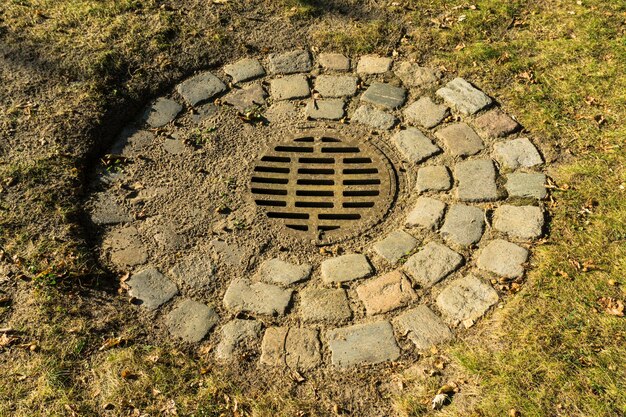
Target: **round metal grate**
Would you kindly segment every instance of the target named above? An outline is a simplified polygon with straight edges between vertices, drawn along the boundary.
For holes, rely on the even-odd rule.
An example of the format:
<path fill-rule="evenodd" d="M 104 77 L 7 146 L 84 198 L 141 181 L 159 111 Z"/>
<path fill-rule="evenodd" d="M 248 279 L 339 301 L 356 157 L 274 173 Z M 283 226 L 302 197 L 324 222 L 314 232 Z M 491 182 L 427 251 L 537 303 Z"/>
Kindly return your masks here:
<path fill-rule="evenodd" d="M 251 182 L 251 190 L 255 203 L 264 209 L 270 219 L 280 222 L 295 235 L 319 244 L 327 244 L 356 235 L 376 224 L 386 215 L 396 194 L 397 182 L 395 173 L 388 159 L 372 145 L 326 134 L 297 137 L 274 146 L 256 162 Z"/>

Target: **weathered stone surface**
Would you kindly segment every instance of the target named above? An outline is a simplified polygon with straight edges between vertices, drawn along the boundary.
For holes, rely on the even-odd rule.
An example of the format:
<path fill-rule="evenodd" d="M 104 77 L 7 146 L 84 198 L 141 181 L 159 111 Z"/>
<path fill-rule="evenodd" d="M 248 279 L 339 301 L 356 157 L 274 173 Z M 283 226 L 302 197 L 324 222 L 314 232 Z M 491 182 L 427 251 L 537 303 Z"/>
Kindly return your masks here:
<path fill-rule="evenodd" d="M 426 128 L 433 128 L 442 122 L 445 118 L 449 116 L 449 108 L 442 104 L 435 103 L 428 97 L 422 97 L 407 107 L 403 113 L 406 120 L 410 123 L 417 124 Z"/>
<path fill-rule="evenodd" d="M 445 166 L 427 166 L 419 169 L 416 182 L 416 188 L 419 192 L 432 191 L 445 191 L 450 189 L 452 185 L 452 180 L 448 168 Z"/>
<path fill-rule="evenodd" d="M 523 197 L 528 198 L 543 199 L 547 196 L 546 183 L 546 176 L 541 173 L 512 173 L 507 175 L 507 180 L 505 187 L 510 197 Z"/>
<path fill-rule="evenodd" d="M 321 360 L 320 344 L 317 330 L 294 327 L 271 327 L 266 330 L 262 342 L 260 363 L 271 366 L 286 366 L 293 369 L 310 369 L 320 364 Z"/>
<path fill-rule="evenodd" d="M 437 306 L 444 316 L 451 324 L 455 325 L 462 321 L 467 328 L 472 325 L 475 320 L 479 318 L 493 305 L 498 301 L 498 294 L 490 285 L 471 275 L 456 280 L 449 284 L 439 295 L 436 300 Z"/>
<path fill-rule="evenodd" d="M 414 207 L 408 215 L 406 221 L 407 226 L 418 226 L 426 229 L 435 230 L 438 226 L 443 218 L 446 205 L 442 201 L 427 197 L 418 198 Z"/>
<path fill-rule="evenodd" d="M 224 305 L 231 310 L 252 312 L 253 313 L 269 315 L 284 315 L 292 296 L 292 290 L 283 289 L 274 285 L 259 282 L 251 284 L 248 280 L 237 278 L 231 282 L 224 296 Z"/>
<path fill-rule="evenodd" d="M 477 207 L 458 204 L 453 204 L 449 209 L 444 223 L 440 232 L 443 238 L 448 242 L 452 242 L 461 246 L 468 246 L 479 241 L 483 234 L 485 223 L 483 210 Z"/>
<path fill-rule="evenodd" d="M 396 270 L 381 276 L 367 281 L 356 288 L 357 295 L 365 306 L 367 314 L 370 315 L 385 313 L 406 305 L 417 298 L 415 291 L 411 288 L 411 283 L 401 271 Z"/>
<path fill-rule="evenodd" d="M 111 154 L 120 154 L 126 156 L 133 155 L 150 147 L 154 142 L 155 136 L 152 132 L 145 130 L 139 130 L 131 128 L 125 128 L 122 132 L 112 147 L 110 151 Z"/>
<path fill-rule="evenodd" d="M 505 233 L 510 236 L 522 239 L 533 239 L 541 236 L 544 220 L 544 216 L 540 207 L 530 206 L 520 206 L 502 205 L 495 210 L 493 218 L 493 225 L 494 229 Z"/>
<path fill-rule="evenodd" d="M 350 97 L 357 93 L 357 83 L 358 79 L 356 77 L 347 75 L 320 75 L 315 80 L 315 90 L 325 98 Z"/>
<path fill-rule="evenodd" d="M 227 242 L 217 239 L 213 239 L 215 240 L 210 241 L 210 245 L 223 262 L 228 265 L 233 267 L 242 266 L 245 254 L 239 247 L 233 244 L 228 244 Z"/>
<path fill-rule="evenodd" d="M 474 125 L 479 132 L 486 138 L 490 138 L 503 137 L 517 130 L 520 126 L 518 123 L 500 109 L 493 109 L 478 117 L 474 121 Z"/>
<path fill-rule="evenodd" d="M 159 223 L 146 228 L 152 232 L 152 237 L 159 248 L 170 251 L 177 251 L 183 249 L 187 243 L 184 235 L 178 233 L 176 227 L 170 224 L 161 224 Z"/>
<path fill-rule="evenodd" d="M 226 360 L 233 358 L 238 348 L 254 341 L 259 337 L 262 326 L 260 322 L 255 320 L 250 320 L 234 319 L 225 324 L 221 329 L 221 339 L 215 350 L 215 354 L 218 359 Z"/>
<path fill-rule="evenodd" d="M 304 72 L 309 72 L 312 68 L 312 64 L 311 57 L 308 51 L 300 50 L 296 50 L 288 52 L 269 54 L 269 69 L 271 74 L 288 74 Z"/>
<path fill-rule="evenodd" d="M 109 225 L 132 222 L 133 219 L 124 207 L 117 202 L 114 195 L 104 192 L 100 192 L 95 194 L 91 202 L 91 219 L 94 224 L 101 225 Z"/>
<path fill-rule="evenodd" d="M 463 262 L 463 257 L 459 254 L 440 243 L 430 242 L 418 252 L 410 257 L 407 262 L 403 265 L 403 270 L 418 283 L 423 287 L 427 288 L 435 284 L 460 267 Z"/>
<path fill-rule="evenodd" d="M 178 155 L 184 153 L 186 148 L 184 143 L 180 140 L 169 138 L 165 138 L 162 143 L 163 149 L 170 154 L 174 155 Z"/>
<path fill-rule="evenodd" d="M 439 70 L 425 67 L 422 67 L 415 63 L 405 62 L 401 62 L 394 66 L 394 72 L 406 87 L 421 87 L 426 88 L 438 82 L 441 77 L 441 73 Z"/>
<path fill-rule="evenodd" d="M 135 298 L 141 301 L 141 305 L 149 309 L 155 309 L 175 296 L 178 292 L 176 285 L 170 280 L 153 267 L 148 267 L 132 275 L 126 283 L 129 288 L 128 292 L 130 296 Z"/>
<path fill-rule="evenodd" d="M 416 128 L 411 127 L 397 132 L 392 138 L 392 140 L 405 159 L 410 162 L 415 163 L 419 163 L 440 152 L 441 150 L 438 146 L 432 143 L 432 141 Z"/>
<path fill-rule="evenodd" d="M 191 105 L 194 106 L 202 102 L 210 99 L 227 90 L 226 85 L 218 78 L 209 72 L 204 72 L 188 79 L 179 84 L 176 88 L 177 92 Z"/>
<path fill-rule="evenodd" d="M 389 84 L 373 82 L 361 96 L 361 101 L 368 103 L 387 109 L 395 109 L 403 105 L 406 99 L 406 90 L 401 87 L 397 87 Z"/>
<path fill-rule="evenodd" d="M 433 312 L 426 305 L 421 305 L 399 315 L 394 321 L 394 326 L 398 332 L 410 339 L 418 349 L 425 350 L 452 338 L 452 334 L 446 324 Z"/>
<path fill-rule="evenodd" d="M 183 283 L 194 289 L 201 289 L 205 288 L 214 280 L 215 270 L 215 266 L 213 265 L 209 256 L 196 249 L 184 258 L 180 260 L 169 270 L 168 274 L 178 283 Z"/>
<path fill-rule="evenodd" d="M 219 107 L 212 103 L 206 103 L 206 104 L 198 106 L 193 109 L 193 113 L 189 116 L 194 123 L 201 123 L 206 120 L 218 113 Z"/>
<path fill-rule="evenodd" d="M 461 78 L 455 78 L 455 79 L 446 84 L 446 86 L 436 91 L 436 94 L 441 97 L 452 107 L 464 115 L 471 115 L 486 107 L 492 103 L 491 98 L 473 86 L 465 80 Z"/>
<path fill-rule="evenodd" d="M 105 239 L 103 245 L 104 248 L 110 248 L 111 252 L 110 259 L 112 263 L 121 268 L 131 267 L 146 263 L 148 258 L 148 254 L 142 242 L 139 237 L 138 231 L 135 227 L 130 226 L 110 232 Z"/>
<path fill-rule="evenodd" d="M 501 239 L 497 239 L 490 242 L 486 247 L 482 249 L 477 260 L 477 266 L 481 269 L 489 271 L 503 277 L 510 278 L 514 278 L 521 277 L 524 272 L 523 264 L 528 260 L 528 251 L 524 248 Z"/>
<path fill-rule="evenodd" d="M 478 202 L 485 201 L 494 201 L 498 199 L 498 192 L 496 182 L 496 173 L 492 160 L 469 160 L 460 162 L 456 165 L 455 172 L 455 176 L 458 182 L 458 187 L 456 191 L 458 199 L 464 201 Z"/>
<path fill-rule="evenodd" d="M 484 144 L 480 137 L 465 123 L 455 123 L 438 130 L 435 134 L 436 137 L 443 141 L 445 146 L 453 156 L 466 156 L 473 155 L 484 149 Z"/>
<path fill-rule="evenodd" d="M 265 70 L 257 59 L 248 58 L 244 58 L 232 64 L 226 65 L 224 67 L 224 72 L 231 77 L 233 85 L 234 84 L 254 79 L 265 75 Z"/>
<path fill-rule="evenodd" d="M 391 58 L 376 56 L 378 55 L 363 55 L 359 60 L 357 64 L 357 73 L 362 74 L 379 74 L 387 72 L 391 69 L 392 62 Z"/>
<path fill-rule="evenodd" d="M 181 112 L 182 108 L 180 104 L 173 100 L 161 97 L 154 102 L 151 106 L 146 109 L 143 117 L 147 124 L 152 127 L 162 127 L 170 122 Z"/>
<path fill-rule="evenodd" d="M 349 319 L 352 317 L 352 313 L 345 290 L 341 289 L 313 288 L 307 288 L 300 293 L 300 307 L 299 311 L 303 321 L 308 322 L 326 322 L 336 324 Z"/>
<path fill-rule="evenodd" d="M 278 258 L 274 258 L 265 261 L 260 265 L 258 273 L 260 280 L 267 282 L 286 286 L 309 279 L 311 273 L 312 267 L 310 264 L 304 264 L 298 265 L 284 261 Z"/>
<path fill-rule="evenodd" d="M 305 111 L 306 116 L 312 119 L 341 120 L 345 114 L 344 108 L 345 102 L 341 99 L 336 99 L 320 100 L 312 99 L 307 104 Z"/>
<path fill-rule="evenodd" d="M 512 169 L 516 169 L 521 167 L 528 168 L 541 164 L 543 161 L 539 153 L 533 144 L 526 138 L 520 138 L 494 144 L 494 155 L 497 161 L 507 168 Z"/>
<path fill-rule="evenodd" d="M 202 303 L 189 299 L 184 299 L 167 315 L 165 320 L 167 328 L 172 335 L 180 338 L 187 342 L 198 342 L 203 339 L 206 335 L 219 321 L 219 317 L 213 308 L 209 307 Z"/>
<path fill-rule="evenodd" d="M 376 253 L 387 261 L 393 264 L 397 263 L 400 259 L 410 253 L 418 244 L 418 240 L 403 230 L 396 230 L 391 233 L 385 238 L 377 242 L 373 246 L 373 248 Z"/>
<path fill-rule="evenodd" d="M 223 100 L 224 102 L 233 106 L 242 112 L 256 105 L 258 106 L 262 106 L 266 104 L 265 99 L 268 95 L 260 84 L 257 83 L 240 89 L 233 90 L 225 96 Z"/>
<path fill-rule="evenodd" d="M 344 282 L 351 281 L 369 276 L 374 272 L 365 255 L 359 254 L 348 254 L 326 260 L 321 263 L 321 272 L 322 280 L 327 283 Z"/>
<path fill-rule="evenodd" d="M 362 104 L 354 113 L 351 118 L 352 120 L 380 130 L 389 130 L 396 124 L 397 120 L 394 116 L 381 110 L 372 108 Z"/>
<path fill-rule="evenodd" d="M 327 337 L 330 350 L 332 354 L 332 364 L 341 367 L 347 367 L 359 364 L 372 364 L 397 360 L 400 355 L 400 350 L 396 343 L 391 324 L 386 321 L 379 321 L 371 323 L 360 324 L 331 330 L 327 332 Z"/>
<path fill-rule="evenodd" d="M 343 55 L 338 53 L 323 53 L 318 56 L 318 60 L 321 66 L 327 70 L 344 71 L 348 71 L 350 68 L 350 59 Z"/>
<path fill-rule="evenodd" d="M 284 122 L 294 120 L 299 117 L 301 117 L 300 112 L 292 102 L 284 101 L 280 101 L 272 103 L 265 113 L 265 117 L 271 122 L 275 123 L 280 122 Z"/>
<path fill-rule="evenodd" d="M 309 85 L 307 79 L 304 75 L 293 75 L 270 80 L 270 91 L 273 100 L 287 100 L 308 97 L 310 93 Z"/>

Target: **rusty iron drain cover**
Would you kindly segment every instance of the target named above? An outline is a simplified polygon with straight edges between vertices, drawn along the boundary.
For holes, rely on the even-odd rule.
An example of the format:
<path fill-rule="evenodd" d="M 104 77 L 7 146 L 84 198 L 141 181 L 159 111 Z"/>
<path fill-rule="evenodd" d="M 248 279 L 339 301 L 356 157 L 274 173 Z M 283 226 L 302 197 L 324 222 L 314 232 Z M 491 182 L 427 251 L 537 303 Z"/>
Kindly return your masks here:
<path fill-rule="evenodd" d="M 396 173 L 386 156 L 373 145 L 341 137 L 336 134 L 321 133 L 302 135 L 272 146 L 268 152 L 256 161 L 251 181 L 251 190 L 255 203 L 264 209 L 267 217 L 284 225 L 293 235 L 320 244 L 328 244 L 354 236 L 375 225 L 386 215 L 395 197 L 397 189 Z"/>

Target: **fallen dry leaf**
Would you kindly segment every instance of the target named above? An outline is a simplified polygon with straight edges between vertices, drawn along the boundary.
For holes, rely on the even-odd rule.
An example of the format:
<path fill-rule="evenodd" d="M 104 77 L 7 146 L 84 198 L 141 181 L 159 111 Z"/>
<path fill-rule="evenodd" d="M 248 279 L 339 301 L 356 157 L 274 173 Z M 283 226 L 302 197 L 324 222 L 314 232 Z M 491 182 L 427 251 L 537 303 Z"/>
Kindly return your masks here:
<path fill-rule="evenodd" d="M 112 338 L 106 339 L 102 346 L 97 350 L 102 351 L 103 351 L 119 345 L 121 342 L 121 337 L 115 337 L 117 338 Z"/>
<path fill-rule="evenodd" d="M 624 315 L 625 306 L 623 301 L 610 297 L 600 297 L 597 301 L 604 309 L 607 314 L 616 316 L 623 317 Z"/>

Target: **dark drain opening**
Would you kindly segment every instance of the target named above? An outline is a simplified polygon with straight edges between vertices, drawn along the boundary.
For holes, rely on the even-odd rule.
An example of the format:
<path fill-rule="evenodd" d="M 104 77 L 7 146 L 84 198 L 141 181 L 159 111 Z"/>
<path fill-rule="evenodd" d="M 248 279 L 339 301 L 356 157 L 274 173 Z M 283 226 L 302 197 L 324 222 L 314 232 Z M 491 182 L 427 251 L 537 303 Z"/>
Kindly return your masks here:
<path fill-rule="evenodd" d="M 385 215 L 394 198 L 396 189 L 396 177 L 387 159 L 377 149 L 366 143 L 320 135 L 296 138 L 277 145 L 266 155 L 260 158 L 254 169 L 255 174 L 251 180 L 251 191 L 257 205 L 267 209 L 267 217 L 281 222 L 287 229 L 316 242 L 325 243 L 351 235 L 372 226 Z"/>

